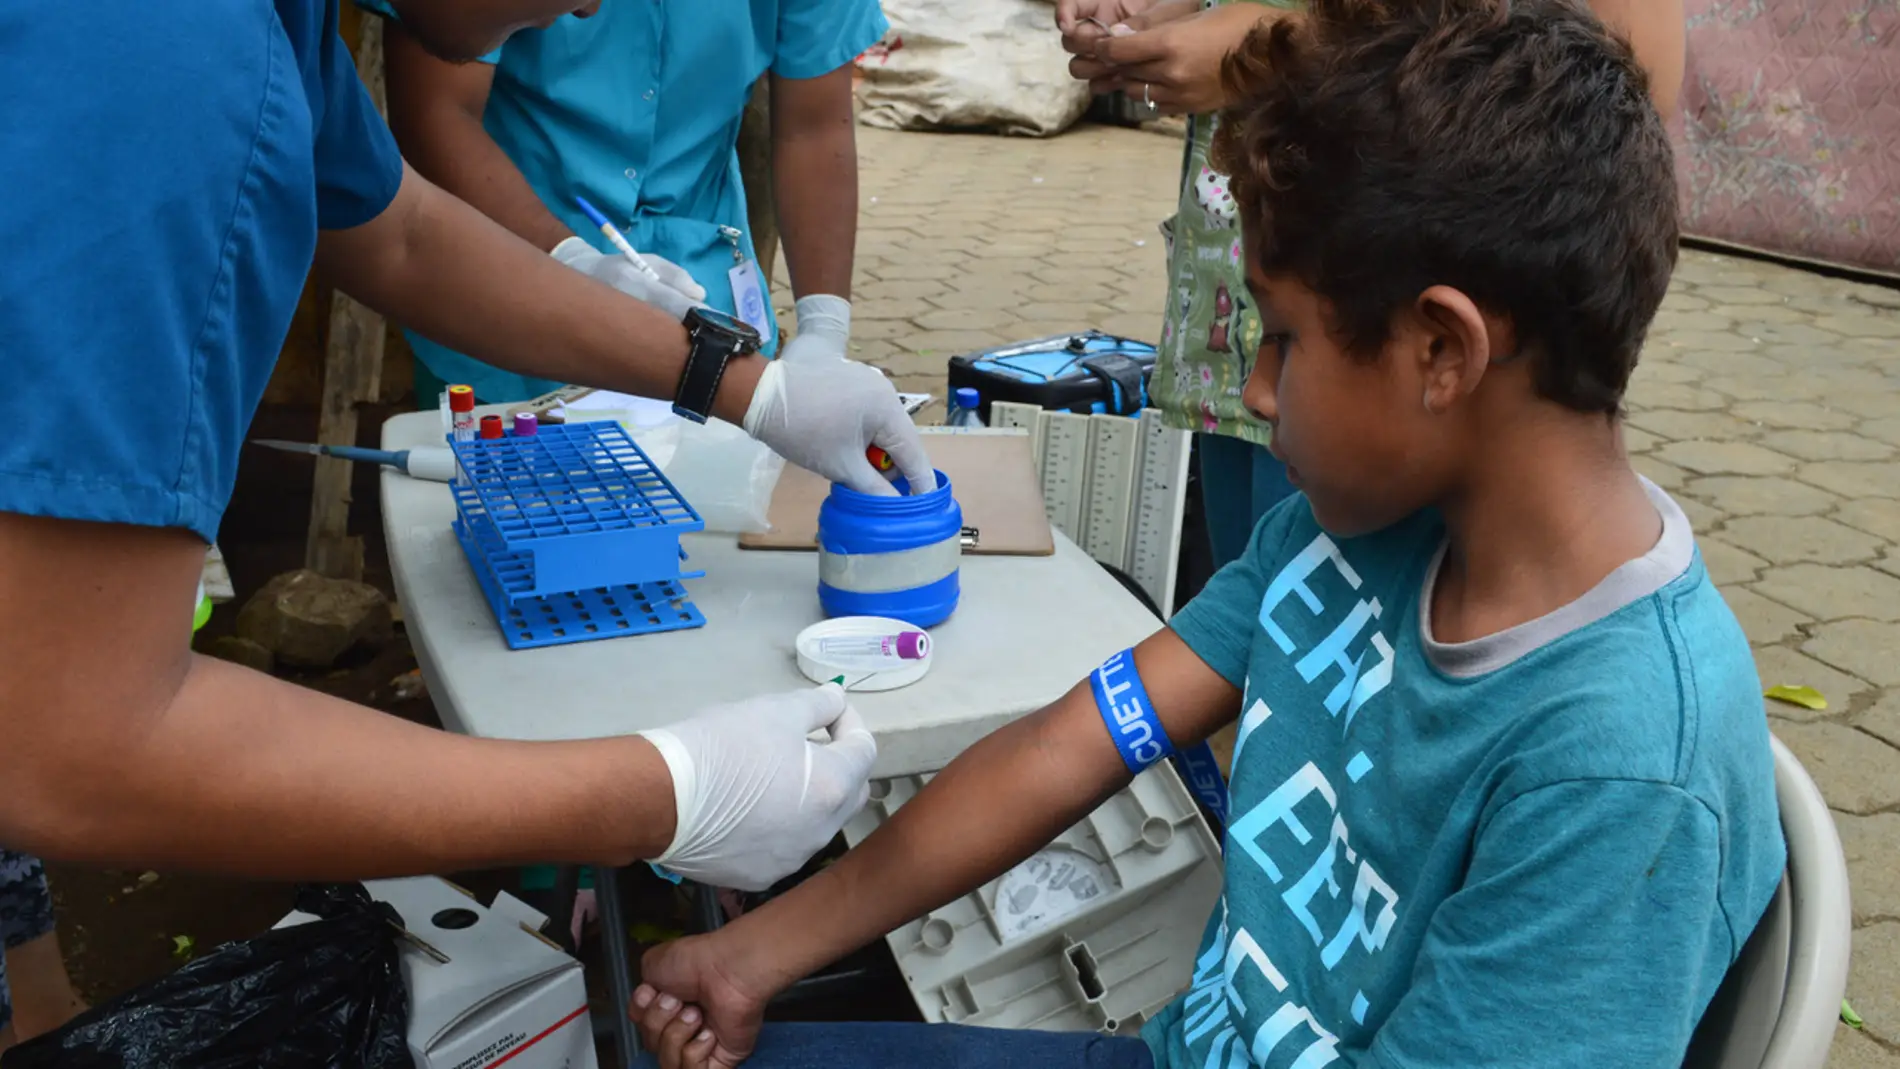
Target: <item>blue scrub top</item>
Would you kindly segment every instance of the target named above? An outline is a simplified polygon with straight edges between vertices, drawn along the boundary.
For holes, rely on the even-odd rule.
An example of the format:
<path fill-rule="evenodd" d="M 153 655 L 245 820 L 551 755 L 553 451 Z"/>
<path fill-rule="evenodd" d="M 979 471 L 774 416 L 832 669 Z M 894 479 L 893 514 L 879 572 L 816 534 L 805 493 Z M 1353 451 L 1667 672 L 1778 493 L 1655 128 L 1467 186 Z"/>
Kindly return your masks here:
<path fill-rule="evenodd" d="M 360 83 L 337 30 L 338 0 L 195 0 L 177 5 L 134 0 L 9 0 L 0 6 L 0 275 L 0 427 L 0 511 L 71 519 L 188 529 L 212 541 L 234 484 L 239 450 L 277 358 L 312 261 L 319 228 L 350 228 L 376 217 L 394 198 L 402 177 L 401 157 Z"/>
<path fill-rule="evenodd" d="M 735 311 L 728 272 L 739 257 L 756 262 L 736 151 L 737 134 L 753 84 L 768 70 L 790 79 L 816 78 L 848 64 L 889 29 L 876 0 L 608 0 L 592 18 L 563 17 L 546 29 L 519 32 L 486 61 L 497 64 L 484 127 L 553 214 L 604 253 L 612 249 L 574 204 L 583 195 L 607 215 L 637 249 L 667 258 L 688 271 L 707 290 L 707 303 L 727 314 Z M 445 382 L 470 384 L 483 401 L 501 403 L 531 398 L 562 385 L 497 369 L 408 333 L 415 355 Z M 389 13 L 385 0 L 358 0 L 360 6 Z M 766 338 L 768 354 L 777 345 L 775 330 Z M 736 241 L 721 232 L 723 226 L 739 232 Z"/>

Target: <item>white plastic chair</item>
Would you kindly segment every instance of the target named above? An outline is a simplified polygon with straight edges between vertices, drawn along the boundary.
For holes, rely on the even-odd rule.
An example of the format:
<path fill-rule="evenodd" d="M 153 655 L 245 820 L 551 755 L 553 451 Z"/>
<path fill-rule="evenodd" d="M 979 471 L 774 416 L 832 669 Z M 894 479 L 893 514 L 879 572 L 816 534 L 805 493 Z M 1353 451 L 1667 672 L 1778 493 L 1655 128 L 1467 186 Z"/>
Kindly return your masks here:
<path fill-rule="evenodd" d="M 1777 739 L 1772 739 L 1778 804 L 1789 860 L 1777 893 L 1719 989 L 1692 1040 L 1683 1069 L 1822 1069 L 1826 1061 L 1846 988 L 1851 941 L 1852 913 L 1846 861 L 1838 834 L 1821 793 L 1796 757 Z"/>

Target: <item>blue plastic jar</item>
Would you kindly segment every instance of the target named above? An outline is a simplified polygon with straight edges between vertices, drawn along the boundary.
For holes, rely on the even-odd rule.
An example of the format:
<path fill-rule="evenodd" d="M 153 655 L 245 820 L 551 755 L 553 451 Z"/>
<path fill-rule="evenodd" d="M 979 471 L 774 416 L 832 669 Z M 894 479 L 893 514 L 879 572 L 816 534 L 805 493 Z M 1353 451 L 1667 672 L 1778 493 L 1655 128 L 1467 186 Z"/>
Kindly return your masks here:
<path fill-rule="evenodd" d="M 835 484 L 818 512 L 820 603 L 828 617 L 863 615 L 890 617 L 927 629 L 948 618 L 958 604 L 962 514 L 947 477 L 937 471 L 937 489 L 911 496 L 901 478 L 896 484 L 901 496 L 872 496 Z"/>

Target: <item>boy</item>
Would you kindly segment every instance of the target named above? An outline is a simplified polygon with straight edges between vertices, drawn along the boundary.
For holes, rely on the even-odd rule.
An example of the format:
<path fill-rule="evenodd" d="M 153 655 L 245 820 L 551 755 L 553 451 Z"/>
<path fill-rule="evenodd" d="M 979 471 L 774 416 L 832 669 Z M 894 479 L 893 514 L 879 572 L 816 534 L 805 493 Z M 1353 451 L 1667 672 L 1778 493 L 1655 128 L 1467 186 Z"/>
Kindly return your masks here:
<path fill-rule="evenodd" d="M 813 879 L 721 932 L 651 952 L 633 1011 L 663 1065 L 753 1065 L 1297 1067 L 1678 1066 L 1701 1013 L 1770 899 L 1783 867 L 1767 728 L 1745 636 L 1710 583 L 1681 510 L 1632 470 L 1618 440 L 1619 402 L 1674 263 L 1677 233 L 1671 150 L 1630 52 L 1574 0 L 1316 0 L 1309 14 L 1258 33 L 1227 63 L 1233 98 L 1217 144 L 1248 238 L 1249 283 L 1268 328 L 1245 392 L 1302 492 L 1265 516 L 1246 552 L 1162 631 L 1051 706 L 977 743 L 860 847 Z M 1158 729 L 1180 747 L 1238 717 L 1223 890 L 1188 992 L 1132 1039 L 897 1025 L 758 1026 L 764 1001 L 792 979 L 1003 872 L 1126 784 L 1132 768 L 1159 757 L 1118 740 Z"/>

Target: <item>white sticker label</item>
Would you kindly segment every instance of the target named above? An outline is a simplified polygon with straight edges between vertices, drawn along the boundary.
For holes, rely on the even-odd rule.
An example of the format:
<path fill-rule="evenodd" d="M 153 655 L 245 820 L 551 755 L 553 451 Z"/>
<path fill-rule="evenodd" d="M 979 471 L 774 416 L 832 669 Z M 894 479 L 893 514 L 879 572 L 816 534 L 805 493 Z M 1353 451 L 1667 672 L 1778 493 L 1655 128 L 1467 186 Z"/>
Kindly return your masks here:
<path fill-rule="evenodd" d="M 1006 873 L 998 883 L 994 911 L 1005 943 L 1041 931 L 1081 911 L 1092 901 L 1116 889 L 1114 878 L 1104 865 L 1074 850 L 1058 846 L 1045 849 Z"/>
<path fill-rule="evenodd" d="M 736 316 L 759 332 L 763 339 L 771 335 L 772 313 L 766 298 L 756 264 L 748 259 L 729 269 L 729 279 L 734 299 Z"/>

